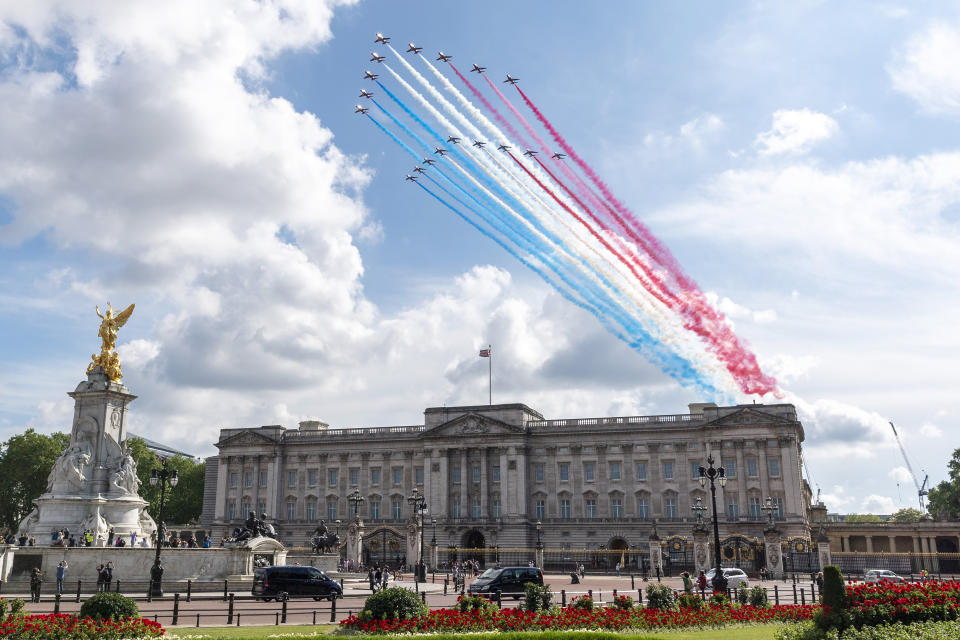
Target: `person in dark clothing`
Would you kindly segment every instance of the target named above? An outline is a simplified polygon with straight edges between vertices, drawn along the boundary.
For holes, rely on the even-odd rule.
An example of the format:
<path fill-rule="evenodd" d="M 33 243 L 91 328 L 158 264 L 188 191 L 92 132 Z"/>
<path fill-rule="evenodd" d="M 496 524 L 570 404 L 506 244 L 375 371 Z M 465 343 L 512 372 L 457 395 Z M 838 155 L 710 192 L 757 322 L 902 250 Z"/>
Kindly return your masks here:
<path fill-rule="evenodd" d="M 31 596 L 31 601 L 38 604 L 40 600 L 40 594 L 42 583 L 42 575 L 39 568 L 34 568 L 32 571 L 30 580 Z"/>
<path fill-rule="evenodd" d="M 63 560 L 59 562 L 56 573 L 56 591 L 57 595 L 61 595 L 63 588 L 63 583 L 68 566 L 67 562 Z"/>

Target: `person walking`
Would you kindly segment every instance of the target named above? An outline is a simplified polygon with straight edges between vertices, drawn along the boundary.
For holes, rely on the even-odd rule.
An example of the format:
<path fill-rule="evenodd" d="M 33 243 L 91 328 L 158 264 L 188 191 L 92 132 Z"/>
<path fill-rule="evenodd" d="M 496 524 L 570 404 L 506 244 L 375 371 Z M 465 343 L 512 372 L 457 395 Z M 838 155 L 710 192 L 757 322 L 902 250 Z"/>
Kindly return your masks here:
<path fill-rule="evenodd" d="M 617 562 L 615 566 L 615 569 L 617 577 L 621 577 L 621 566 L 619 562 Z"/>
<path fill-rule="evenodd" d="M 386 567 L 382 573 L 382 584 L 381 589 L 386 589 L 388 586 L 390 571 Z"/>
<path fill-rule="evenodd" d="M 56 573 L 56 595 L 62 595 L 63 583 L 68 566 L 67 560 L 61 560 L 58 565 Z"/>
<path fill-rule="evenodd" d="M 106 573 L 105 591 L 109 591 L 112 583 L 113 575 L 113 566 L 112 562 L 108 562 L 105 569 Z"/>
<path fill-rule="evenodd" d="M 701 569 L 697 578 L 697 585 L 702 597 L 705 597 L 705 592 L 707 584 L 707 579 L 704 571 Z"/>
<path fill-rule="evenodd" d="M 683 588 L 685 594 L 692 594 L 693 590 L 693 582 L 690 575 L 687 571 L 681 573 Z"/>
<path fill-rule="evenodd" d="M 31 597 L 31 601 L 38 604 L 40 600 L 40 594 L 42 583 L 42 575 L 39 568 L 33 568 L 30 579 Z"/>

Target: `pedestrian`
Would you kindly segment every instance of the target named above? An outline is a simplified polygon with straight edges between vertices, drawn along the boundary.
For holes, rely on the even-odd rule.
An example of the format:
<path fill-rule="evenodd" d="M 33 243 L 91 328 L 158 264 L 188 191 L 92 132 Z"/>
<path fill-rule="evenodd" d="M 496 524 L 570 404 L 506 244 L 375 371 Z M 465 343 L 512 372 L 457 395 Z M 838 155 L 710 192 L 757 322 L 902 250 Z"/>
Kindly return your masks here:
<path fill-rule="evenodd" d="M 767 573 L 765 567 L 761 567 L 760 572 L 760 578 L 761 582 L 764 582 L 766 578 Z"/>
<path fill-rule="evenodd" d="M 107 546 L 114 546 L 115 531 L 114 527 L 110 527 L 108 534 L 107 541 Z"/>
<path fill-rule="evenodd" d="M 371 592 L 376 592 L 375 581 L 375 576 L 374 569 L 371 567 L 368 572 L 367 576 Z"/>
<path fill-rule="evenodd" d="M 61 596 L 63 588 L 63 583 L 68 566 L 67 562 L 65 560 L 61 560 L 58 565 L 56 573 L 56 594 Z"/>
<path fill-rule="evenodd" d="M 40 600 L 40 594 L 42 583 L 42 575 L 39 568 L 34 568 L 32 571 L 30 580 L 31 596 L 31 601 L 38 604 Z"/>
<path fill-rule="evenodd" d="M 379 588 L 382 580 L 382 572 L 380 566 L 378 565 L 375 571 L 374 578 L 375 576 L 375 590 Z"/>
<path fill-rule="evenodd" d="M 661 567 L 659 563 L 655 564 L 656 576 L 658 582 L 661 582 L 661 575 L 662 577 Z"/>
<path fill-rule="evenodd" d="M 693 582 L 689 573 L 690 572 L 685 571 L 681 573 L 683 585 L 683 589 L 685 594 L 692 594 L 693 590 Z"/>
<path fill-rule="evenodd" d="M 104 565 L 100 563 L 96 568 L 97 577 L 96 586 L 96 590 L 98 593 L 103 591 L 103 581 L 105 576 Z"/>
<path fill-rule="evenodd" d="M 76 536 L 70 536 L 69 539 L 68 543 L 68 547 L 76 547 L 77 545 L 77 541 L 75 537 Z"/>
<path fill-rule="evenodd" d="M 88 530 L 85 533 L 85 541 L 87 547 L 92 547 L 94 542 L 94 535 L 92 531 Z"/>
<path fill-rule="evenodd" d="M 130 544 L 131 548 L 136 546 L 137 538 L 137 532 L 135 531 L 131 531 L 130 534 Z"/>
<path fill-rule="evenodd" d="M 817 587 L 818 593 L 822 594 L 824 579 L 822 571 L 818 572 L 815 580 Z"/>
<path fill-rule="evenodd" d="M 615 566 L 615 569 L 617 577 L 620 577 L 621 573 L 621 566 L 619 562 L 617 562 Z"/>
<path fill-rule="evenodd" d="M 387 589 L 388 585 L 390 573 L 385 567 L 382 573 L 382 589 Z"/>
<path fill-rule="evenodd" d="M 112 562 L 108 562 L 106 566 L 106 579 L 105 590 L 108 591 L 110 590 L 110 586 L 112 582 L 113 576 L 113 566 Z"/>

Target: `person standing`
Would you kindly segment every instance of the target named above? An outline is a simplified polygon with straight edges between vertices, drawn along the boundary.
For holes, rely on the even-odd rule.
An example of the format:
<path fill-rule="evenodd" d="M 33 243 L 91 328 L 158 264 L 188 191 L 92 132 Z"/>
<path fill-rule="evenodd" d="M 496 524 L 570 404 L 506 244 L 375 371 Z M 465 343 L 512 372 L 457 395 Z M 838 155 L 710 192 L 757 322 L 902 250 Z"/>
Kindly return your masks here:
<path fill-rule="evenodd" d="M 375 574 L 374 569 L 370 568 L 368 572 L 368 579 L 371 592 L 376 592 Z"/>
<path fill-rule="evenodd" d="M 621 566 L 619 562 L 617 562 L 616 566 L 615 564 L 615 569 L 617 577 L 620 577 L 621 575 Z"/>
<path fill-rule="evenodd" d="M 113 567 L 112 562 L 108 562 L 105 569 L 106 573 L 105 591 L 110 591 L 110 586 L 112 582 L 113 576 Z"/>
<path fill-rule="evenodd" d="M 61 560 L 58 565 L 56 573 L 56 595 L 62 595 L 63 583 L 68 566 L 67 560 Z"/>
<path fill-rule="evenodd" d="M 707 579 L 704 571 L 701 569 L 697 578 L 697 585 L 702 597 L 704 597 L 707 584 Z"/>
<path fill-rule="evenodd" d="M 32 571 L 30 580 L 31 596 L 31 601 L 38 604 L 40 600 L 40 594 L 42 583 L 42 575 L 39 568 L 34 568 Z"/>

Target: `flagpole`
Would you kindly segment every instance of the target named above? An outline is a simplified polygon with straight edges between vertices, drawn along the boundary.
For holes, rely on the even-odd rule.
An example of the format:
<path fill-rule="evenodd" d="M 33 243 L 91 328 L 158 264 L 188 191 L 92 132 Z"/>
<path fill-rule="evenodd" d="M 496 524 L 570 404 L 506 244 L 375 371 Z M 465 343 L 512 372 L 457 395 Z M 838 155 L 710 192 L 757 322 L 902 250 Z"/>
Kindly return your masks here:
<path fill-rule="evenodd" d="M 488 402 L 491 407 L 492 405 L 492 345 L 488 345 L 489 354 L 488 361 Z"/>

